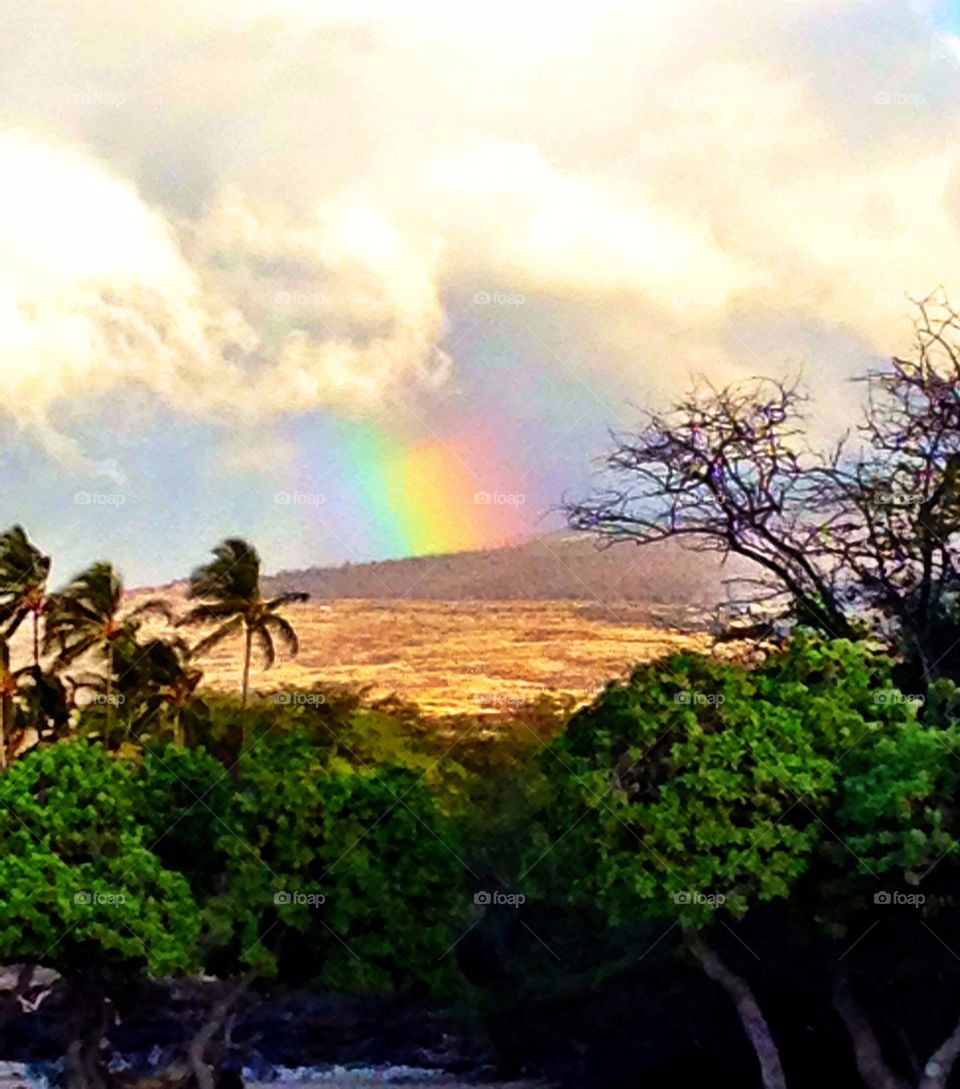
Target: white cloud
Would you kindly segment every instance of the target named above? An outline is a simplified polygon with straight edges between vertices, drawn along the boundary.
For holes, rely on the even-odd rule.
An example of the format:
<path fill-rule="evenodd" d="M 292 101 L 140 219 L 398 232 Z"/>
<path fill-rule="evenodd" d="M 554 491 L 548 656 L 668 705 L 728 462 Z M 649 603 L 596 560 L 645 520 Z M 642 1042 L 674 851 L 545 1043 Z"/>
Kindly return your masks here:
<path fill-rule="evenodd" d="M 141 388 L 184 414 L 247 421 L 254 431 L 285 414 L 315 410 L 377 411 L 399 395 L 434 389 L 460 365 L 438 349 L 449 320 L 441 305 L 481 287 L 520 291 L 529 298 L 523 317 L 536 322 L 537 300 L 567 299 L 584 341 L 599 345 L 596 366 L 614 373 L 628 366 L 647 384 L 684 383 L 691 368 L 739 374 L 805 353 L 804 328 L 819 352 L 836 343 L 884 354 L 905 345 L 903 292 L 924 293 L 942 282 L 959 289 L 960 158 L 948 137 L 960 113 L 954 38 L 938 31 L 928 5 L 818 3 L 748 3 L 572 6 L 354 3 L 298 0 L 209 0 L 135 12 L 126 3 L 30 5 L 1 0 L 10 61 L 0 86 L 17 129 L 0 138 L 0 372 L 3 410 L 35 429 L 59 457 L 79 457 L 56 422 L 57 400 L 107 396 L 117 386 Z M 885 33 L 875 40 L 863 32 L 865 18 L 881 21 Z M 837 378 L 857 363 L 847 355 L 834 368 Z"/>

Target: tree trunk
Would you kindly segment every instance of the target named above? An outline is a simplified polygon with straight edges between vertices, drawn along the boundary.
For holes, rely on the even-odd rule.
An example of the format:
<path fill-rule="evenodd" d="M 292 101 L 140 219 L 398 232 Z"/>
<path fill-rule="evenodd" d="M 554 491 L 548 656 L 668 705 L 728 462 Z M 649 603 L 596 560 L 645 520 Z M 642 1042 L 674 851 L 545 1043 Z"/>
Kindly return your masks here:
<path fill-rule="evenodd" d="M 101 1045 L 109 1025 L 109 1006 L 101 983 L 94 974 L 83 979 L 75 978 L 70 981 L 68 992 L 68 1025 L 69 1041 L 64 1058 L 65 1074 L 64 1089 L 111 1089 L 112 1081 Z"/>
<path fill-rule="evenodd" d="M 197 1089 L 215 1089 L 214 1064 L 209 1053 L 210 1045 L 223 1028 L 233 1008 L 250 984 L 250 977 L 244 977 L 229 988 L 213 1006 L 206 1020 L 188 1044 L 187 1051 L 187 1061 L 194 1078 Z M 220 1055 L 215 1062 L 219 1066 Z"/>
<path fill-rule="evenodd" d="M 33 653 L 34 661 L 34 668 L 39 669 L 40 662 L 39 641 L 39 621 L 38 612 L 34 610 L 32 616 Z"/>
<path fill-rule="evenodd" d="M 248 698 L 249 676 L 252 649 L 252 638 L 253 634 L 252 630 L 249 626 L 245 626 L 245 633 L 244 656 L 242 682 L 242 707 L 246 709 Z"/>
<path fill-rule="evenodd" d="M 726 966 L 716 954 L 700 941 L 688 939 L 688 946 L 697 958 L 707 976 L 722 987 L 733 1000 L 746 1034 L 752 1045 L 760 1066 L 763 1089 L 788 1089 L 777 1048 L 767 1023 L 747 982 Z"/>
<path fill-rule="evenodd" d="M 112 712 L 113 690 L 114 656 L 114 646 L 112 640 L 108 645 L 108 667 L 106 697 L 106 731 L 105 744 L 109 747 L 111 743 L 112 725 L 113 717 Z"/>
<path fill-rule="evenodd" d="M 958 1021 L 952 1032 L 943 1043 L 933 1054 L 924 1067 L 924 1073 L 917 1089 L 946 1089 L 952 1071 L 960 1052 L 960 1021 Z"/>
<path fill-rule="evenodd" d="M 909 1089 L 909 1083 L 892 1072 L 885 1061 L 878 1041 L 869 1022 L 852 989 L 849 978 L 845 972 L 840 971 L 834 976 L 833 991 L 833 1005 L 845 1026 L 852 1042 L 858 1071 L 863 1082 L 870 1089 Z"/>
<path fill-rule="evenodd" d="M 10 660 L 9 647 L 5 639 L 0 639 L 0 684 L 2 688 L 0 695 L 0 770 L 6 770 L 8 761 L 7 746 L 7 740 L 12 722 L 13 703 L 7 687 L 10 681 Z"/>
<path fill-rule="evenodd" d="M 239 760 L 249 747 L 250 739 L 249 735 L 250 729 L 246 714 L 248 699 L 249 675 L 252 650 L 252 641 L 253 633 L 251 628 L 246 624 L 245 629 L 244 654 L 242 685 L 242 697 L 241 701 L 242 715 L 241 750 L 237 765 L 239 767 Z"/>

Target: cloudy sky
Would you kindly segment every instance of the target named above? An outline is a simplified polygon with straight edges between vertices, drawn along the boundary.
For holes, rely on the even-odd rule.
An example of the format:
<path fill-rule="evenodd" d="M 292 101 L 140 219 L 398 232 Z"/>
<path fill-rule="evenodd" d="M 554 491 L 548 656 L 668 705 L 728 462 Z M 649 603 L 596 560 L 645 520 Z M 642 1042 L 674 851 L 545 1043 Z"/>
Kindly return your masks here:
<path fill-rule="evenodd" d="M 25 524 L 65 575 L 94 558 L 115 558 L 132 584 L 181 576 L 224 534 L 250 535 L 271 569 L 494 544 L 555 526 L 550 506 L 585 485 L 609 427 L 629 424 L 632 404 L 663 403 L 700 371 L 714 377 L 801 371 L 817 399 L 817 427 L 839 431 L 853 407 L 845 379 L 909 343 L 909 302 L 942 284 L 960 299 L 960 44 L 946 4 L 813 0 L 571 4 L 289 0 L 173 0 L 153 6 L 117 0 L 0 0 L 0 436 L 0 515 Z"/>

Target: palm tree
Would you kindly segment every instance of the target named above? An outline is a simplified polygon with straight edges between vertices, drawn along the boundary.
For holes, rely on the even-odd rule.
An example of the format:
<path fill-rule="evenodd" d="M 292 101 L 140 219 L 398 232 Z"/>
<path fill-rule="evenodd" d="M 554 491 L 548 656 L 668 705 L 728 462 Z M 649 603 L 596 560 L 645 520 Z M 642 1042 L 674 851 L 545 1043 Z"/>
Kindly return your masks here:
<path fill-rule="evenodd" d="M 261 593 L 261 560 L 255 548 L 243 539 L 229 537 L 213 549 L 214 560 L 194 570 L 189 580 L 188 597 L 203 601 L 179 619 L 178 626 L 216 622 L 220 625 L 193 648 L 191 657 L 201 656 L 228 637 L 243 633 L 244 647 L 241 692 L 242 708 L 248 704 L 250 664 L 254 642 L 260 651 L 265 668 L 270 669 L 276 658 L 274 636 L 292 656 L 298 653 L 299 643 L 296 633 L 288 621 L 276 613 L 286 603 L 308 601 L 309 594 L 298 592 L 285 593 L 267 600 Z"/>
<path fill-rule="evenodd" d="M 59 677 L 45 674 L 39 665 L 29 665 L 13 671 L 10 662 L 9 644 L 5 638 L 0 637 L 0 770 L 7 767 L 10 752 L 15 751 L 31 726 L 35 730 L 37 742 L 52 734 L 55 739 L 66 730 L 68 719 L 67 692 Z"/>
<path fill-rule="evenodd" d="M 56 649 L 55 669 L 65 667 L 88 653 L 105 657 L 107 666 L 105 682 L 108 725 L 110 720 L 116 669 L 117 647 L 122 640 L 133 644 L 144 619 L 151 614 L 171 619 L 170 605 L 160 599 L 151 599 L 126 613 L 122 612 L 124 590 L 120 576 L 109 563 L 101 562 L 92 565 L 78 575 L 64 588 L 51 596 L 47 608 L 44 650 Z"/>
<path fill-rule="evenodd" d="M 33 666 L 39 668 L 40 652 L 39 619 L 47 602 L 46 585 L 52 559 L 42 553 L 30 540 L 21 526 L 15 525 L 0 535 L 0 623 L 4 624 L 3 635 L 10 638 L 27 616 L 32 616 Z"/>
<path fill-rule="evenodd" d="M 203 676 L 202 670 L 190 664 L 190 652 L 185 642 L 178 638 L 150 638 L 144 644 L 134 644 L 136 659 L 125 666 L 124 672 L 129 680 L 129 698 L 135 701 L 139 713 L 138 726 L 170 715 L 174 745 L 182 749 L 184 741 L 181 717 L 183 708 L 189 704 Z"/>

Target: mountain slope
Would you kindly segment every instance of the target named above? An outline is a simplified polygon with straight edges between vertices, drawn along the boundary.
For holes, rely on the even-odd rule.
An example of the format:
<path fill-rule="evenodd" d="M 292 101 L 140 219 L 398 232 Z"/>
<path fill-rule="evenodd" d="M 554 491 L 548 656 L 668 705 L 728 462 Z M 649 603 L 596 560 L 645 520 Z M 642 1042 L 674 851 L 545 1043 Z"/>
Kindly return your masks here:
<path fill-rule="evenodd" d="M 672 623 L 699 621 L 727 596 L 723 581 L 745 571 L 742 562 L 722 564 L 716 554 L 690 552 L 671 540 L 640 548 L 624 544 L 600 551 L 588 537 L 553 534 L 508 548 L 283 572 L 266 580 L 269 593 L 302 590 L 319 600 L 353 599 L 386 600 L 397 598 L 439 601 L 567 600 L 588 603 L 593 611 L 617 618 Z"/>

